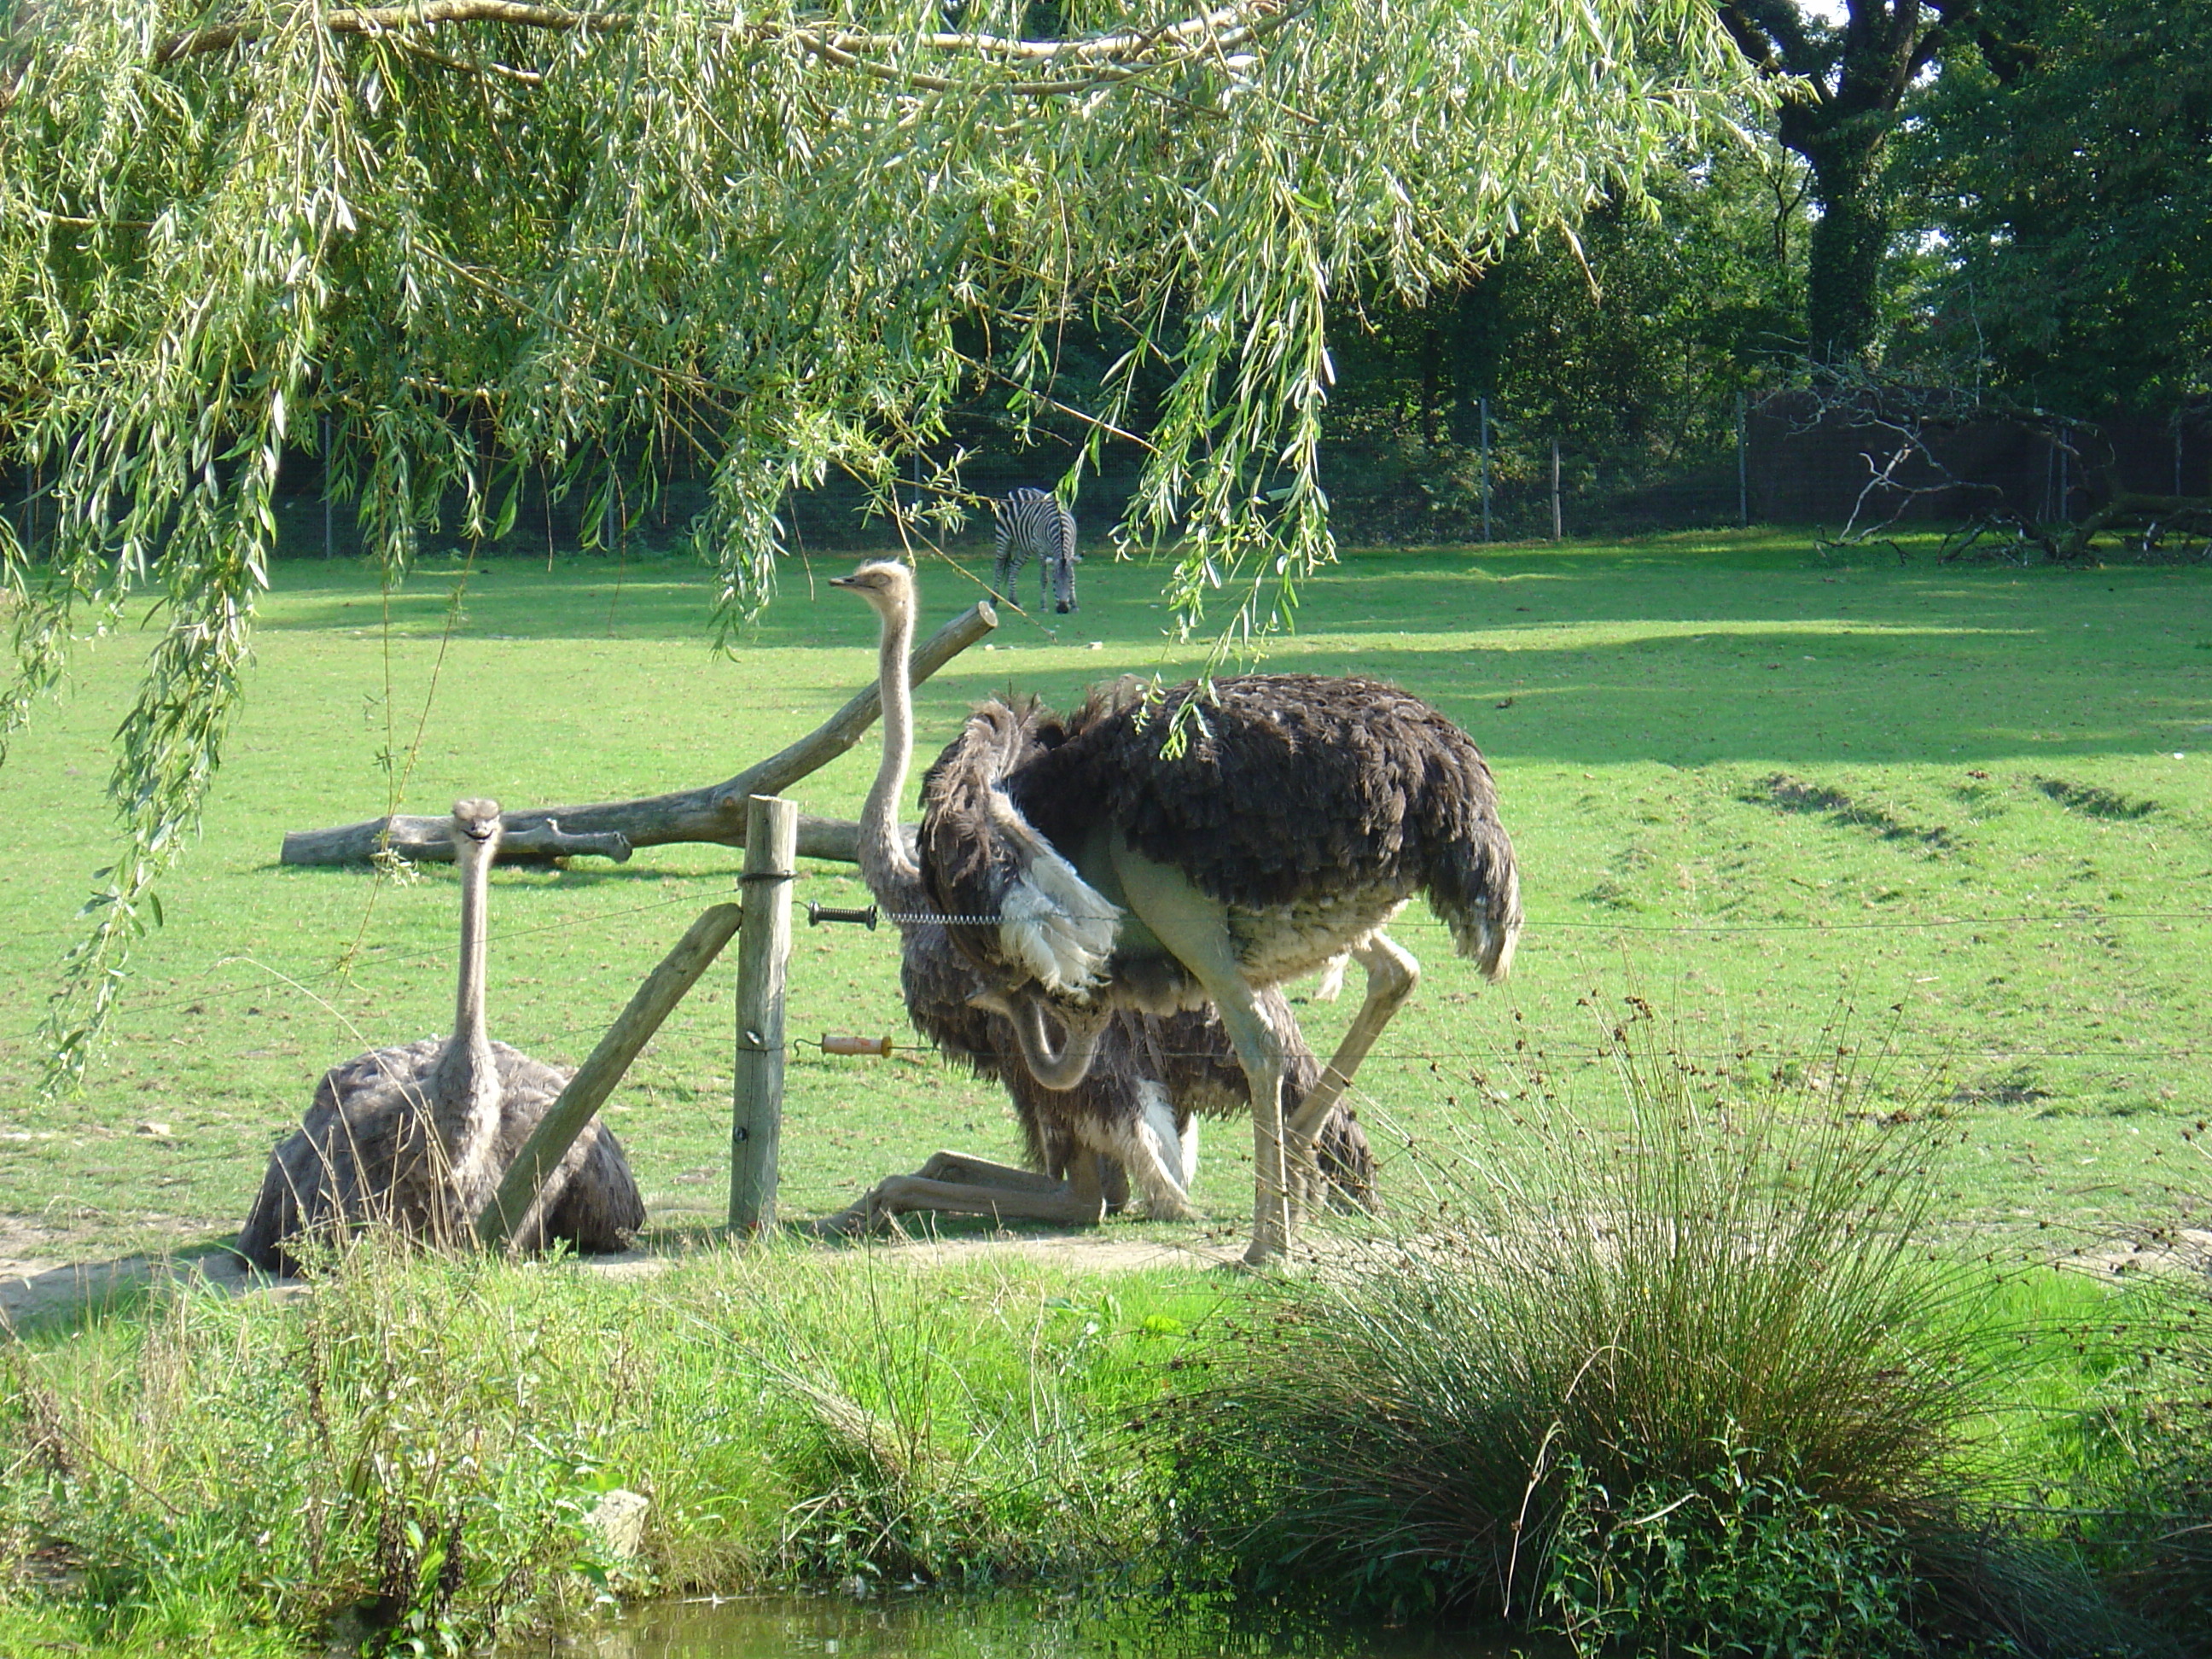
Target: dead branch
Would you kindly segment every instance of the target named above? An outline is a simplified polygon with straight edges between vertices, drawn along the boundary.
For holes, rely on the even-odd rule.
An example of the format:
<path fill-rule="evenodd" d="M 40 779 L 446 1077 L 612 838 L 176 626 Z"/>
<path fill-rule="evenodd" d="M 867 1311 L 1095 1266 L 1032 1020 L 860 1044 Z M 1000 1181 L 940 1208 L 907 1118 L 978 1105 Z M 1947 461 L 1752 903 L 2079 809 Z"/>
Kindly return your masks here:
<path fill-rule="evenodd" d="M 786 750 L 714 786 L 625 801 L 521 810 L 502 813 L 501 862 L 541 861 L 580 852 L 624 860 L 634 848 L 682 842 L 744 846 L 746 801 L 753 794 L 784 794 L 790 786 L 850 750 L 880 716 L 878 690 L 872 685 L 852 698 L 832 719 Z M 416 863 L 452 860 L 450 817 L 397 815 L 325 830 L 287 833 L 279 855 L 280 864 L 322 866 L 368 864 L 392 854 Z M 910 682 L 918 685 L 997 625 L 996 611 L 987 603 L 977 603 L 915 649 Z M 798 848 L 802 856 L 848 862 L 856 860 L 857 826 L 848 821 L 801 817 Z"/>

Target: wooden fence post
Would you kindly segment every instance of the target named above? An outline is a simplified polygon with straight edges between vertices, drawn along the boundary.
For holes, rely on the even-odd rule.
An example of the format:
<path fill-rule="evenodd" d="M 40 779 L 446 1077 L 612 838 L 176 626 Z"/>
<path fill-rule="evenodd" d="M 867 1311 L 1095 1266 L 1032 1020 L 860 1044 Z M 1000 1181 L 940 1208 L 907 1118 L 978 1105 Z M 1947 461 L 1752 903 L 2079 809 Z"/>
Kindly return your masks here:
<path fill-rule="evenodd" d="M 1747 392 L 1740 389 L 1737 393 L 1735 416 L 1740 527 L 1747 527 L 1749 522 L 1748 504 L 1748 457 Z"/>
<path fill-rule="evenodd" d="M 1551 481 L 1552 539 L 1556 543 L 1563 540 L 1563 522 L 1561 493 L 1561 461 L 1559 439 L 1555 435 L 1551 439 Z"/>
<path fill-rule="evenodd" d="M 1486 544 L 1492 540 L 1492 511 L 1491 431 L 1489 403 L 1486 395 L 1479 398 L 1480 457 L 1480 489 L 1483 541 Z"/>
<path fill-rule="evenodd" d="M 798 815 L 795 803 L 781 798 L 754 796 L 748 799 L 743 923 L 739 936 L 729 1225 L 733 1233 L 756 1234 L 775 1226 L 785 1042 L 785 986 L 791 933 L 791 887 L 794 872 Z"/>

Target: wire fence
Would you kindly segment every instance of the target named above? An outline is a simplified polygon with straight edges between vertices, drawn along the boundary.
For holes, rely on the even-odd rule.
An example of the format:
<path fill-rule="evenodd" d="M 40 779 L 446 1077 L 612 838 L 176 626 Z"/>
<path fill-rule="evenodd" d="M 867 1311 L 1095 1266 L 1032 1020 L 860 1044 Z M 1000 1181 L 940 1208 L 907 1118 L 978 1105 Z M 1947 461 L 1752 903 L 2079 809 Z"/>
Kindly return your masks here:
<path fill-rule="evenodd" d="M 1832 921 L 1814 919 L 1749 923 L 1693 919 L 1645 923 L 1531 919 L 1518 948 L 1525 956 L 1541 957 L 1550 933 L 1719 938 L 1732 934 L 1932 933 L 1962 928 L 2048 927 L 2079 930 L 2119 922 L 2192 922 L 2212 927 L 2212 907 L 2179 909 L 2021 912 L 1907 921 Z M 315 1000 L 370 971 L 450 970 L 455 958 L 448 947 L 390 955 L 371 946 L 369 953 L 348 965 L 331 961 L 289 972 L 245 955 L 223 958 L 213 965 L 248 969 L 248 976 L 225 983 L 209 976 L 192 987 L 132 1001 L 131 1013 L 140 1016 L 184 1005 L 258 997 L 284 989 Z M 1937 1048 L 1885 1047 L 1886 1057 L 1930 1063 L 1964 1062 L 1993 1065 L 2026 1060 L 2192 1066 L 2212 1056 L 2212 1045 L 2132 1047 L 2122 1036 L 2106 1046 L 2051 1047 L 1965 1040 Z M 494 948 L 545 934 L 603 934 L 609 922 L 701 905 L 706 896 L 690 890 L 677 896 L 552 923 L 493 931 L 488 942 Z M 1504 1056 L 1495 1048 L 1395 1047 L 1385 1042 L 1371 1051 L 1367 1064 L 1496 1066 Z M 1401 917 L 1389 925 L 1392 933 L 1417 938 L 1447 934 L 1447 923 L 1428 917 Z M 595 1040 L 602 1027 L 589 1018 L 541 1030 L 541 1040 Z M 930 916 L 906 920 L 996 927 L 996 920 Z M 935 1053 L 932 1043 L 892 1042 L 890 1052 Z M 820 1041 L 795 1036 L 787 1042 L 787 1052 L 822 1049 Z M 885 1010 L 887 1018 L 903 1024 L 903 1007 Z M 805 998 L 804 976 L 792 981 L 799 1000 Z M 1736 1051 L 1718 1044 L 1710 1053 L 1719 1057 Z M 618 1004 L 617 988 L 609 993 L 609 1010 Z M 1178 1053 L 1182 1058 L 1203 1058 L 1202 1052 Z"/>
<path fill-rule="evenodd" d="M 2090 424 L 1966 416 L 1917 427 L 1915 444 L 1904 444 L 1893 412 L 1789 390 L 1758 392 L 1719 389 L 1658 422 L 1628 418 L 1612 424 L 1477 398 L 1467 419 L 1422 434 L 1383 410 L 1350 416 L 1324 447 L 1321 469 L 1339 539 L 1348 546 L 1586 539 L 1770 523 L 1837 530 L 1849 523 L 1957 524 L 1996 507 L 2045 524 L 2079 520 L 2122 490 L 2179 496 L 2212 495 L 2212 421 L 2202 408 L 2112 413 Z M 512 530 L 476 550 L 489 557 L 553 557 L 673 547 L 708 503 L 703 463 L 640 485 L 635 479 L 562 491 L 532 473 L 519 478 Z M 367 550 L 352 505 L 332 498 L 319 458 L 300 450 L 285 454 L 276 503 L 280 557 L 352 558 Z M 793 551 L 844 552 L 897 544 L 898 536 L 862 484 L 836 477 L 786 499 L 781 514 Z M 945 545 L 969 556 L 989 546 L 988 500 L 1021 484 L 1054 485 L 1077 452 L 1065 442 L 1016 453 L 984 441 L 961 465 L 967 523 Z M 1138 489 L 1140 457 L 1121 444 L 1080 478 L 1074 504 L 1085 545 L 1099 547 Z M 49 479 L 39 473 L 0 471 L 0 497 L 25 545 L 40 546 L 54 526 Z M 443 538 L 458 541 L 459 497 L 445 504 Z M 1923 399 L 1973 407 L 1968 393 L 1931 392 Z M 920 483 L 899 486 L 902 505 L 921 499 Z"/>

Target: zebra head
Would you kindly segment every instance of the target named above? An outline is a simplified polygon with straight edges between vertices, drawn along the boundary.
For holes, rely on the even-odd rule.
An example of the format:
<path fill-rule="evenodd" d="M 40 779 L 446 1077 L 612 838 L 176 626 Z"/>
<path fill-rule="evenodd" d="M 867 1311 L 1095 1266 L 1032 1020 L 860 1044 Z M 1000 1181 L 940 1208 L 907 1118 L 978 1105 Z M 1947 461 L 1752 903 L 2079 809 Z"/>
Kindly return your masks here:
<path fill-rule="evenodd" d="M 1079 609 L 1073 571 L 1073 565 L 1079 562 L 1079 556 L 1073 551 L 1072 535 L 1062 549 L 1056 549 L 1045 556 L 1046 574 L 1050 586 L 1055 611 L 1064 614 Z"/>

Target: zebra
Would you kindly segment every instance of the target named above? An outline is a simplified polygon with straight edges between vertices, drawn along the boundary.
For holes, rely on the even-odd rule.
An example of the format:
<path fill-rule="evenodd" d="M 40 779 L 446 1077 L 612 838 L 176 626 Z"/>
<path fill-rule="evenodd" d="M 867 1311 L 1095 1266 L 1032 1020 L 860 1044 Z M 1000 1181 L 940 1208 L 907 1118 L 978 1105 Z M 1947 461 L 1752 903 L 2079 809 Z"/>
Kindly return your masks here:
<path fill-rule="evenodd" d="M 995 518 L 994 591 L 1012 601 L 1012 580 L 1033 554 L 1041 559 L 1041 595 L 1060 614 L 1079 609 L 1072 567 L 1081 561 L 1077 548 L 1077 526 L 1072 513 L 1051 492 L 1027 486 L 1014 489 L 1003 499 L 992 501 Z"/>

